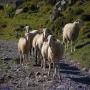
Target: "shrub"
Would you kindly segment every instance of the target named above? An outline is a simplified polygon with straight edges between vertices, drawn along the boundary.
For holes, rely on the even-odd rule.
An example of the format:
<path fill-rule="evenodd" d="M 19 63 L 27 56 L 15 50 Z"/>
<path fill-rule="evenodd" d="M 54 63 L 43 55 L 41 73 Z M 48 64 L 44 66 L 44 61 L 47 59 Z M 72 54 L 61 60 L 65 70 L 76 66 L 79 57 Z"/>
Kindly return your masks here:
<path fill-rule="evenodd" d="M 56 0 L 44 0 L 45 2 L 50 4 L 53 5 L 56 3 Z"/>
<path fill-rule="evenodd" d="M 30 6 L 31 11 L 37 11 L 38 9 L 37 4 L 31 4 L 31 8 Z"/>
<path fill-rule="evenodd" d="M 9 17 L 13 17 L 14 15 L 14 8 L 11 6 L 7 4 L 4 6 L 4 11 L 6 16 Z"/>
<path fill-rule="evenodd" d="M 51 31 L 51 33 L 55 35 L 57 38 L 61 38 L 63 36 L 59 35 L 62 33 L 62 29 L 65 24 L 66 20 L 64 17 L 60 17 L 58 18 L 53 22 L 51 24 L 50 22 L 48 26 Z"/>
<path fill-rule="evenodd" d="M 86 14 L 82 14 L 84 15 L 81 15 L 81 19 L 84 21 L 90 21 L 90 15 Z"/>
<path fill-rule="evenodd" d="M 4 10 L 4 8 L 1 4 L 0 6 L 0 10 Z"/>
<path fill-rule="evenodd" d="M 24 7 L 23 10 L 23 12 L 28 12 L 29 10 L 29 8 L 28 7 Z"/>
<path fill-rule="evenodd" d="M 74 13 L 73 11 L 74 15 L 79 15 L 83 13 L 85 11 L 81 8 L 78 8 L 74 9 Z"/>

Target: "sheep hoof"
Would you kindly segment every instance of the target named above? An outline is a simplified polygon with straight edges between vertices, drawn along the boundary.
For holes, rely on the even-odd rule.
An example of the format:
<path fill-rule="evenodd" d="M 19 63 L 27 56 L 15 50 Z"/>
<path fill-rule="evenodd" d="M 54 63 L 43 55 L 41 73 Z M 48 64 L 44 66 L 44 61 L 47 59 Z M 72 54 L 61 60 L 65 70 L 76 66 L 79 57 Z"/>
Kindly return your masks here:
<path fill-rule="evenodd" d="M 43 68 L 43 69 L 45 73 L 45 68 Z"/>

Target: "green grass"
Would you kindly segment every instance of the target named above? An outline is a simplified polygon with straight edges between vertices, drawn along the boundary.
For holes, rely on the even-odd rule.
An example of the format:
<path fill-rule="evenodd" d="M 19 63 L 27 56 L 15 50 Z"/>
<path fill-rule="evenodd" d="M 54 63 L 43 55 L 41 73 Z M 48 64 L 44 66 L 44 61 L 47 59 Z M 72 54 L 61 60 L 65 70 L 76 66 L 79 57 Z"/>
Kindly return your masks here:
<path fill-rule="evenodd" d="M 76 49 L 76 51 L 72 54 L 70 54 L 71 58 L 72 58 L 77 61 L 80 62 L 82 67 L 85 67 L 90 68 L 90 45 L 87 45 L 82 48 L 78 49 Z"/>
<path fill-rule="evenodd" d="M 7 26 L 7 27 L 0 30 L 0 39 L 15 39 L 15 33 L 14 29 L 16 25 L 26 25 L 26 24 L 30 25 L 33 29 L 37 29 L 41 26 L 39 25 L 47 26 L 49 19 L 50 12 L 51 10 L 51 6 L 47 4 L 47 5 L 44 3 L 42 3 L 42 4 L 38 11 L 36 12 L 31 12 L 33 13 L 28 12 L 26 13 L 22 13 L 18 15 L 14 16 L 14 18 L 9 18 L 5 16 L 5 12 L 1 10 L 0 13 L 0 22 L 1 24 L 5 23 Z M 39 1 L 37 0 L 36 1 L 32 1 L 32 3 Z M 22 33 L 24 32 L 20 32 L 18 33 Z"/>

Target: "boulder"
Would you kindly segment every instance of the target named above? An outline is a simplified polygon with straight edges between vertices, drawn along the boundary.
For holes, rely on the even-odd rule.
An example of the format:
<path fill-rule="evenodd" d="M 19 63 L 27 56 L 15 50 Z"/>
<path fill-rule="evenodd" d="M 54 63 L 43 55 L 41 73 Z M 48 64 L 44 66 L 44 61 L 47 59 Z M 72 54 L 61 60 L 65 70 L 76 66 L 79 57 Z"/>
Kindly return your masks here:
<path fill-rule="evenodd" d="M 19 9 L 16 9 L 15 14 L 16 15 L 17 15 L 23 12 L 23 8 Z"/>

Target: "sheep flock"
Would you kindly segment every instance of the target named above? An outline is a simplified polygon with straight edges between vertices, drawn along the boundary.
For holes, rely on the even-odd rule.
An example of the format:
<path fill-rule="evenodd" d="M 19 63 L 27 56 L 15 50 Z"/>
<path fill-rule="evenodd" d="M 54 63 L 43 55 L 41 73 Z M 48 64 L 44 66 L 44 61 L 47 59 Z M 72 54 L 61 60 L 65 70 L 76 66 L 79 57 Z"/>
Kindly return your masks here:
<path fill-rule="evenodd" d="M 70 41 L 71 49 L 71 54 L 74 51 L 75 51 L 75 47 L 76 46 L 72 47 L 73 46 L 73 42 L 75 42 L 77 40 L 79 33 L 82 23 L 82 21 L 78 19 L 79 20 L 77 20 L 72 23 L 67 23 L 63 28 L 62 34 L 63 38 L 62 36 L 63 41 L 61 41 L 54 36 L 53 34 L 49 33 L 47 28 L 41 28 L 38 30 L 28 30 L 30 29 L 29 26 L 25 26 L 24 28 L 25 30 L 25 34 L 24 36 L 19 38 L 18 43 L 18 51 L 20 59 L 20 64 L 23 65 L 27 65 L 29 61 L 29 59 L 28 55 L 35 57 L 35 64 L 40 64 L 44 71 L 46 71 L 46 65 L 48 65 L 49 66 L 48 71 L 48 75 L 50 75 L 51 69 L 51 64 L 53 65 L 54 71 L 53 76 L 55 76 L 59 70 L 59 61 L 62 60 L 65 54 L 64 51 L 65 53 L 68 49 L 69 43 Z M 65 50 L 64 48 L 65 46 Z M 74 47 L 74 50 L 73 49 Z"/>

